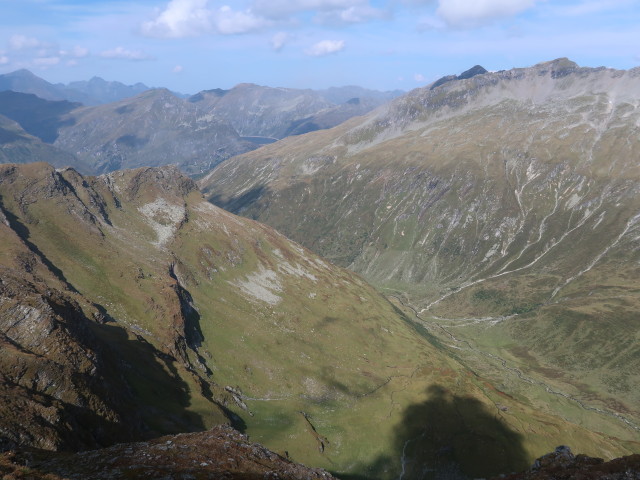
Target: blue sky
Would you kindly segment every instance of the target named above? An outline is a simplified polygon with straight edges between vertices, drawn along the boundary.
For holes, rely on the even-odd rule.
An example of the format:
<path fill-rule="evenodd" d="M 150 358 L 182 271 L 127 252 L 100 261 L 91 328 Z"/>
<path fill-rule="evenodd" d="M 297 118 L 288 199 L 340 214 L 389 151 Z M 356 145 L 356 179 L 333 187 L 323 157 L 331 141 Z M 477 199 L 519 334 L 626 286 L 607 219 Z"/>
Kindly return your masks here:
<path fill-rule="evenodd" d="M 118 0 L 0 0 L 0 74 L 26 68 L 52 83 L 85 80 L 95 75 L 129 84 L 139 82 L 189 93 L 211 88 L 228 88 L 243 82 L 298 88 L 325 88 L 331 86 L 356 85 L 383 90 L 399 89 L 408 90 L 428 83 L 444 75 L 459 73 L 478 63 L 491 71 L 526 66 L 564 56 L 586 66 L 606 66 L 625 69 L 640 65 L 640 0 L 143 0 L 135 2 Z"/>

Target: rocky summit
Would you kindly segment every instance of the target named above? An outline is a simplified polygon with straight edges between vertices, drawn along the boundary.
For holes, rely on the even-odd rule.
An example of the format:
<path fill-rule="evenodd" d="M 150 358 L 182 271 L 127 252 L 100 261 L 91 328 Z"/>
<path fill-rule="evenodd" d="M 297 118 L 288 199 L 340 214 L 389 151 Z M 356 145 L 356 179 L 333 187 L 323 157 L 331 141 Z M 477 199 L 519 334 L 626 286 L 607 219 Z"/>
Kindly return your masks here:
<path fill-rule="evenodd" d="M 640 154 L 640 69 L 624 71 L 602 68 L 582 68 L 566 58 L 527 67 L 489 73 L 478 69 L 413 91 L 363 117 L 352 119 L 333 129 L 285 140 L 224 162 L 199 183 L 212 203 L 268 224 L 335 263 L 355 270 L 405 308 L 408 314 L 478 372 L 486 375 L 504 390 L 546 412 L 560 415 L 590 429 L 637 441 L 640 428 L 639 271 L 640 200 L 638 158 Z"/>

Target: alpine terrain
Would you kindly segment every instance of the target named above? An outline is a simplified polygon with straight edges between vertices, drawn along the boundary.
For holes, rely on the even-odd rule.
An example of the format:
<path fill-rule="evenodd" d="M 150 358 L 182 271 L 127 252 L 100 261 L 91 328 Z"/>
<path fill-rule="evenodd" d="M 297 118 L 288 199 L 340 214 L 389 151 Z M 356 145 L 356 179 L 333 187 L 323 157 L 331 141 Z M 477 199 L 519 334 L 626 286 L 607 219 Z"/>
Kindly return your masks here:
<path fill-rule="evenodd" d="M 67 153 L 66 160 L 57 156 L 52 158 L 17 156 L 8 162 L 46 161 L 58 167 L 71 166 L 86 174 L 107 173 L 118 169 L 177 164 L 186 173 L 192 176 L 202 175 L 225 159 L 287 136 L 333 127 L 354 116 L 365 114 L 401 92 L 381 92 L 355 87 L 341 87 L 320 91 L 265 87 L 251 84 L 241 84 L 229 90 L 214 89 L 187 96 L 159 88 L 151 89 L 142 84 L 127 86 L 117 82 L 107 82 L 97 77 L 88 81 L 54 85 L 24 69 L 0 76 L 0 114 L 13 120 L 28 133 Z"/>
<path fill-rule="evenodd" d="M 565 58 L 525 68 L 490 73 L 478 66 L 458 76 L 449 76 L 397 99 L 361 118 L 354 118 L 332 129 L 289 138 L 224 162 L 203 179 L 199 185 L 212 202 L 235 213 L 264 222 L 335 263 L 358 272 L 385 294 L 413 321 L 439 340 L 441 347 L 478 374 L 487 378 L 501 391 L 539 412 L 557 416 L 588 429 L 631 441 L 640 439 L 640 232 L 640 69 L 622 71 L 605 68 L 582 68 Z M 523 436 L 535 435 L 539 427 L 531 427 Z"/>
<path fill-rule="evenodd" d="M 565 415 L 543 412 L 524 395 L 506 393 L 510 386 L 496 387 L 462 356 L 450 354 L 451 338 L 444 342 L 431 333 L 432 325 L 418 323 L 401 304 L 394 305 L 355 274 L 331 264 L 267 226 L 234 215 L 209 204 L 192 181 L 173 167 L 135 169 L 85 177 L 72 169 L 56 169 L 44 163 L 0 165 L 0 445 L 4 448 L 36 448 L 0 457 L 0 471 L 11 472 L 26 464 L 39 473 L 80 478 L 101 474 L 155 476 L 167 471 L 207 478 L 227 472 L 262 475 L 275 471 L 283 478 L 329 478 L 326 473 L 297 470 L 286 458 L 331 471 L 344 478 L 422 478 L 426 471 L 432 476 L 477 477 L 524 469 L 537 457 L 563 442 L 592 455 L 612 457 L 639 450 L 622 425 L 613 434 L 585 428 Z M 124 441 L 143 443 L 57 457 L 44 451 L 94 450 Z M 231 424 L 281 456 L 253 444 L 221 424 Z M 181 432 L 199 432 L 152 441 L 148 439 Z"/>

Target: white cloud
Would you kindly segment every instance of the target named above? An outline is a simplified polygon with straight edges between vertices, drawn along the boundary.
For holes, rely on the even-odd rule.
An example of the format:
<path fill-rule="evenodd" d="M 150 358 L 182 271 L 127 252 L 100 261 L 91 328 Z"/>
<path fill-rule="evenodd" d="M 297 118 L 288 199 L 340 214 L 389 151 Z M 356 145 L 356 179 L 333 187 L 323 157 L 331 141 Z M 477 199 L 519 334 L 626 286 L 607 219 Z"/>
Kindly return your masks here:
<path fill-rule="evenodd" d="M 228 6 L 223 6 L 218 11 L 213 13 L 214 25 L 215 30 L 221 34 L 236 34 L 245 33 L 262 29 L 271 23 L 265 19 L 254 15 L 250 10 L 244 11 L 234 11 Z"/>
<path fill-rule="evenodd" d="M 0 55 L 0 65 L 4 65 L 9 63 L 9 61 L 10 61 L 8 57 L 4 55 Z"/>
<path fill-rule="evenodd" d="M 414 80 L 417 82 L 424 82 L 426 79 L 423 74 L 417 73 L 415 74 L 414 75 Z"/>
<path fill-rule="evenodd" d="M 324 40 L 315 44 L 305 51 L 306 54 L 310 56 L 315 56 L 317 57 L 337 53 L 345 49 L 345 42 L 342 40 Z"/>
<path fill-rule="evenodd" d="M 235 10 L 229 6 L 225 5 L 217 9 L 209 7 L 209 0 L 171 0 L 165 9 L 157 15 L 156 19 L 142 23 L 142 33 L 148 36 L 166 38 L 181 38 L 206 34 L 217 33 L 225 35 L 245 33 L 258 30 L 270 25 L 269 21 L 262 17 L 254 14 L 251 9 L 243 10 Z"/>
<path fill-rule="evenodd" d="M 280 51 L 290 39 L 292 37 L 288 33 L 284 32 L 279 32 L 272 37 L 270 42 L 272 47 L 275 51 Z"/>
<path fill-rule="evenodd" d="M 576 4 L 551 6 L 551 11 L 555 14 L 563 16 L 580 16 L 596 14 L 617 9 L 621 7 L 633 5 L 636 0 L 586 0 Z"/>
<path fill-rule="evenodd" d="M 143 33 L 150 36 L 159 37 L 179 38 L 201 34 L 211 30 L 212 26 L 211 21 L 211 10 L 207 8 L 208 0 L 171 0 L 164 11 L 159 14 L 155 20 L 150 21 L 143 23 L 142 28 Z"/>
<path fill-rule="evenodd" d="M 439 0 L 439 6 L 437 10 L 438 15 L 450 26 L 464 28 L 477 26 L 491 21 L 498 18 L 513 16 L 534 6 L 537 0 Z"/>
<path fill-rule="evenodd" d="M 72 55 L 76 58 L 83 58 L 88 56 L 90 52 L 88 48 L 81 47 L 79 46 L 75 46 L 72 50 Z"/>
<path fill-rule="evenodd" d="M 137 61 L 150 60 L 154 58 L 139 50 L 129 50 L 119 46 L 113 49 L 101 52 L 100 55 L 102 58 L 113 59 L 121 59 Z"/>
<path fill-rule="evenodd" d="M 446 22 L 441 19 L 434 16 L 429 16 L 420 18 L 417 25 L 417 29 L 419 32 L 432 31 L 441 31 L 447 28 Z"/>
<path fill-rule="evenodd" d="M 69 50 L 61 50 L 58 52 L 60 56 L 64 57 L 83 58 L 87 57 L 90 54 L 89 49 L 79 46 L 75 46 L 72 50 L 68 51 Z"/>
<path fill-rule="evenodd" d="M 368 0 L 254 0 L 251 10 L 264 17 L 281 21 L 290 21 L 292 16 L 305 12 L 312 12 L 316 14 L 314 18 L 316 23 L 325 24 L 348 24 L 361 23 L 375 19 L 384 18 L 390 14 L 386 11 L 372 6 Z"/>
<path fill-rule="evenodd" d="M 24 50 L 43 47 L 45 44 L 37 39 L 33 37 L 28 37 L 24 35 L 12 35 L 9 40 L 9 47 L 13 50 L 19 51 Z"/>
<path fill-rule="evenodd" d="M 312 11 L 336 11 L 345 10 L 351 7 L 368 5 L 368 0 L 298 0 L 294 1 L 290 0 L 254 0 L 252 9 L 262 15 L 272 18 L 282 18 L 296 13 Z"/>
<path fill-rule="evenodd" d="M 181 65 L 176 65 L 172 70 L 172 72 L 178 74 L 176 73 L 181 73 L 183 70 L 183 66 Z"/>
<path fill-rule="evenodd" d="M 328 11 L 320 13 L 316 20 L 318 23 L 327 24 L 350 24 L 363 23 L 372 20 L 384 18 L 390 14 L 380 9 L 379 9 L 366 5 L 354 5 L 345 9 Z"/>

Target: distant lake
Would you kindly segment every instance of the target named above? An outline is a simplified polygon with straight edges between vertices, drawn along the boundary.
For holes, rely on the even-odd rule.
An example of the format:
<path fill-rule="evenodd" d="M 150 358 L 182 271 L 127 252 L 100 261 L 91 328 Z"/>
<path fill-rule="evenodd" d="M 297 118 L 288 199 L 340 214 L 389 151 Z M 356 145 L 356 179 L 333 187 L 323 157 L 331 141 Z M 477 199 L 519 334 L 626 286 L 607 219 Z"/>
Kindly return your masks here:
<path fill-rule="evenodd" d="M 279 139 L 270 137 L 252 136 L 242 136 L 244 137 L 239 137 L 243 140 L 258 144 L 269 144 L 278 141 L 278 140 Z"/>

